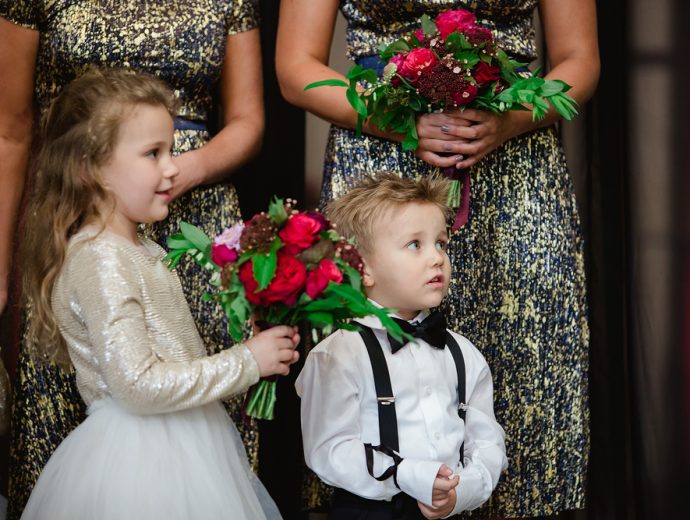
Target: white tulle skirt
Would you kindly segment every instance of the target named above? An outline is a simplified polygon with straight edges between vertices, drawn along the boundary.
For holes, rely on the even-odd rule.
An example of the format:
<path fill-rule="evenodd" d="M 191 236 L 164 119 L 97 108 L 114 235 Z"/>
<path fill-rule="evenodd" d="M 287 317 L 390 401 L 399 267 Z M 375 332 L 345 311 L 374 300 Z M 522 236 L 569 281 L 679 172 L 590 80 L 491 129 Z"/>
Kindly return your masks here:
<path fill-rule="evenodd" d="M 150 520 L 277 519 L 281 518 L 276 506 L 250 468 L 237 430 L 220 403 L 168 414 L 142 416 L 129 413 L 112 400 L 104 400 L 91 404 L 87 419 L 63 441 L 49 460 L 38 480 L 21 519 L 81 520 Z"/>

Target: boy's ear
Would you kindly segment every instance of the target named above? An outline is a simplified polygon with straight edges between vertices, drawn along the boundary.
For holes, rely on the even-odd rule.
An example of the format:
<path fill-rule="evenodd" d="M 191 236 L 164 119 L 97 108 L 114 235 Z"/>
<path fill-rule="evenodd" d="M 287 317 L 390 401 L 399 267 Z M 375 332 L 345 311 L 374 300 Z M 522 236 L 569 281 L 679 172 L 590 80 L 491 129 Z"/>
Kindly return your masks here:
<path fill-rule="evenodd" d="M 374 278 L 369 269 L 366 260 L 362 258 L 363 269 L 362 278 L 362 282 L 365 287 L 372 287 L 374 284 Z"/>

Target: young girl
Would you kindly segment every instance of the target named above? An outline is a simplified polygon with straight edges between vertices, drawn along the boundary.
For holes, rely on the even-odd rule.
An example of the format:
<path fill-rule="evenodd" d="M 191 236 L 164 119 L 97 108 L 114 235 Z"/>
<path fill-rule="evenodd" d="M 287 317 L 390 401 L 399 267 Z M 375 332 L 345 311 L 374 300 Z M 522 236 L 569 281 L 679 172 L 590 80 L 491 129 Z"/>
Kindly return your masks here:
<path fill-rule="evenodd" d="M 249 468 L 239 437 L 219 400 L 244 391 L 262 376 L 287 373 L 297 358 L 294 348 L 300 339 L 292 327 L 279 326 L 258 334 L 243 344 L 207 357 L 176 276 L 160 261 L 165 253 L 155 242 L 137 236 L 137 225 L 165 219 L 177 170 L 172 161 L 174 97 L 159 80 L 123 71 L 91 71 L 72 82 L 54 102 L 44 121 L 41 151 L 37 160 L 37 181 L 26 228 L 27 293 L 32 302 L 31 337 L 36 353 L 57 362 L 72 362 L 76 370 L 78 387 L 88 407 L 88 417 L 56 450 L 39 478 L 22 518 L 53 519 L 239 519 L 280 518 L 277 508 Z"/>

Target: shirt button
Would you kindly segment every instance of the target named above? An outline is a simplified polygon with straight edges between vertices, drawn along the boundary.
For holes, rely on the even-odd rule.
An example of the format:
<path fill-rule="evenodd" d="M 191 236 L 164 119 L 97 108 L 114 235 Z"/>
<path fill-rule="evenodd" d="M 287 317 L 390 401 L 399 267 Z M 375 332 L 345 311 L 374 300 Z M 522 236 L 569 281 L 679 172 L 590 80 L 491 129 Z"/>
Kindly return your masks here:
<path fill-rule="evenodd" d="M 436 440 L 440 440 L 441 436 L 442 435 L 438 432 L 436 432 L 434 433 L 434 437 Z"/>

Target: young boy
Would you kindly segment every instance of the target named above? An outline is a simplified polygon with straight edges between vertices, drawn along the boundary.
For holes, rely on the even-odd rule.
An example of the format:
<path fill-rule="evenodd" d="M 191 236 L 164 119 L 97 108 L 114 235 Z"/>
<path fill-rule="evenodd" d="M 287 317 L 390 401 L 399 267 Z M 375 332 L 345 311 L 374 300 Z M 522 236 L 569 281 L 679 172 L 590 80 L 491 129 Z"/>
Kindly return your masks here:
<path fill-rule="evenodd" d="M 358 320 L 361 332 L 339 330 L 313 348 L 295 385 L 300 396 L 304 448 L 307 465 L 325 482 L 337 488 L 330 519 L 394 519 L 440 518 L 476 508 L 488 499 L 507 463 L 502 429 L 494 420 L 491 372 L 481 354 L 465 337 L 445 330 L 445 320 L 439 312 L 429 310 L 439 305 L 449 287 L 450 265 L 446 249 L 448 240 L 446 219 L 448 182 L 441 179 L 404 180 L 387 173 L 366 181 L 329 206 L 328 215 L 342 235 L 354 237 L 364 261 L 363 283 L 370 299 L 382 306 L 396 310 L 400 325 L 417 339 L 402 346 L 390 338 L 374 316 Z"/>

